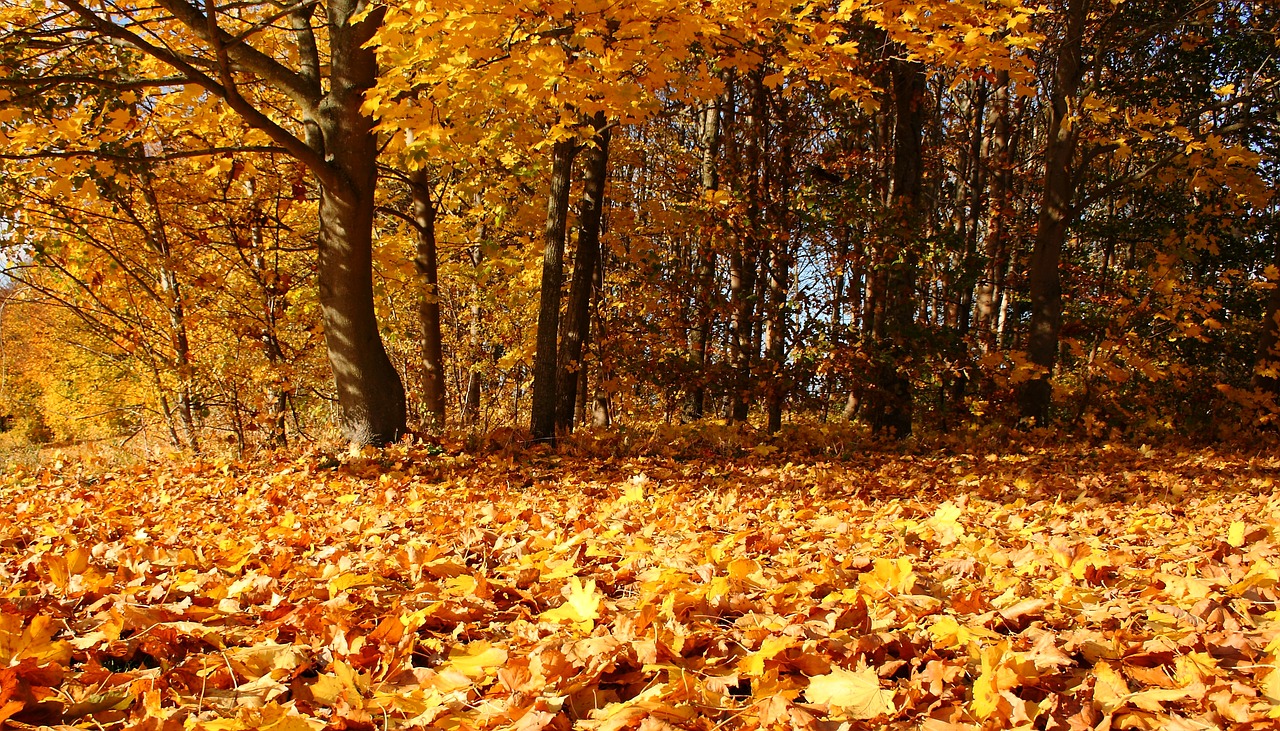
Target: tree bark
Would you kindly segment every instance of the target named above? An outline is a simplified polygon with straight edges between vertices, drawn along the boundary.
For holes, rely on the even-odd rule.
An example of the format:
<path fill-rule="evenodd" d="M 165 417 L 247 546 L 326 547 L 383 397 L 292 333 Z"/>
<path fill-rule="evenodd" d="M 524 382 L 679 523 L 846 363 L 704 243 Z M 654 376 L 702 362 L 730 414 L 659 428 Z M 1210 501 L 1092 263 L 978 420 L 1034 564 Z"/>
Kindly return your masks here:
<path fill-rule="evenodd" d="M 1010 144 L 1009 95 L 1009 76 L 1007 71 L 998 71 L 996 77 L 994 97 L 992 105 L 993 129 L 987 140 L 986 160 L 992 170 L 989 200 L 985 252 L 986 264 L 976 292 L 975 315 L 979 346 L 989 351 L 995 344 L 995 329 L 1004 269 L 1007 263 L 1006 229 L 1012 213 L 1010 206 L 1012 167 L 1012 149 Z"/>
<path fill-rule="evenodd" d="M 1255 387 L 1271 397 L 1273 407 L 1280 406 L 1280 348 L 1277 347 L 1280 342 L 1280 281 L 1272 280 L 1273 287 L 1268 298 L 1262 323 L 1263 327 L 1256 356 L 1254 382 Z M 1274 252 L 1273 264 L 1280 269 L 1280 236 L 1275 229 L 1279 227 L 1273 218 L 1270 233 L 1273 239 Z"/>
<path fill-rule="evenodd" d="M 602 247 L 599 260 L 594 270 L 594 315 L 596 337 L 595 341 L 596 359 L 598 371 L 591 415 L 592 426 L 596 428 L 608 428 L 612 422 L 611 392 L 608 387 L 610 376 L 609 362 L 603 347 L 606 342 L 606 324 L 604 316 L 604 310 L 600 305 L 600 301 L 604 294 L 604 258 L 605 252 Z"/>
<path fill-rule="evenodd" d="M 1068 0 L 1065 32 L 1056 53 L 1056 66 L 1050 97 L 1044 179 L 1036 239 L 1028 269 L 1031 305 L 1031 314 L 1027 350 L 1028 359 L 1042 371 L 1024 384 L 1020 396 L 1021 415 L 1040 425 L 1047 424 L 1051 402 L 1051 375 L 1056 362 L 1062 318 L 1061 276 L 1059 266 L 1061 252 L 1073 214 L 1073 199 L 1077 181 L 1072 166 L 1077 142 L 1078 126 L 1069 119 L 1071 102 L 1076 98 L 1082 76 L 1083 33 L 1088 10 L 1088 0 Z"/>
<path fill-rule="evenodd" d="M 891 69 L 895 116 L 894 153 L 890 194 L 890 230 L 886 238 L 889 242 L 883 264 L 885 271 L 884 305 L 880 328 L 875 338 L 879 352 L 874 370 L 874 387 L 868 395 L 866 407 L 869 423 L 875 433 L 888 433 L 900 439 L 912 434 L 913 398 L 910 376 L 902 364 L 909 355 L 906 345 L 913 328 L 916 248 L 920 218 L 918 209 L 923 179 L 922 140 L 926 80 L 923 66 L 915 62 L 894 60 Z"/>
<path fill-rule="evenodd" d="M 430 198 L 429 175 L 424 167 L 413 174 L 411 185 L 412 199 L 412 215 L 417 227 L 417 241 L 415 265 L 421 279 L 422 288 L 418 310 L 422 341 L 424 409 L 427 417 L 427 429 L 442 430 L 446 422 L 446 396 L 437 265 L 437 252 L 435 231 L 436 209 Z"/>
<path fill-rule="evenodd" d="M 578 150 L 577 142 L 571 138 L 556 142 L 553 146 L 551 176 L 544 232 L 544 251 L 536 345 L 531 413 L 531 432 L 535 441 L 554 443 L 556 422 L 557 348 L 561 288 L 563 276 L 563 261 L 573 160 Z"/>
<path fill-rule="evenodd" d="M 557 395 L 557 428 L 564 432 L 573 432 L 584 346 L 589 336 L 590 308 L 595 272 L 600 260 L 600 228 L 607 177 L 608 148 L 611 135 L 602 113 L 592 122 L 596 129 L 595 146 L 586 149 L 584 164 L 584 187 L 579 213 L 577 249 L 560 344 Z"/>
<path fill-rule="evenodd" d="M 781 429 L 783 405 L 786 399 L 785 364 L 786 317 L 789 259 L 787 252 L 779 250 L 786 244 L 779 240 L 770 254 L 769 277 L 768 285 L 770 308 L 765 334 L 765 350 L 773 371 L 766 404 L 768 433 L 776 433 Z"/>
<path fill-rule="evenodd" d="M 698 420 L 704 416 L 706 394 L 706 365 L 711 326 L 711 291 L 714 270 L 715 248 L 711 233 L 715 228 L 715 223 L 707 219 L 696 254 L 694 320 L 689 336 L 690 366 L 695 381 L 689 393 L 685 411 L 687 419 Z M 720 142 L 720 101 L 718 97 L 704 112 L 701 146 L 700 184 L 703 195 L 714 193 L 719 187 L 717 159 Z"/>
<path fill-rule="evenodd" d="M 765 100 L 762 72 L 758 70 L 751 75 L 751 107 L 745 121 L 747 141 L 744 169 L 740 170 L 738 184 L 745 196 L 747 228 L 739 237 L 738 246 L 730 258 L 730 299 L 733 304 L 730 341 L 730 354 L 734 372 L 728 416 L 731 421 L 745 422 L 749 415 L 752 379 L 752 362 L 759 349 L 754 324 L 756 310 L 760 240 L 760 163 L 763 145 Z"/>
<path fill-rule="evenodd" d="M 479 269 L 483 261 L 483 243 L 486 236 L 485 226 L 481 225 L 479 232 L 479 241 L 471 250 L 472 265 L 476 270 L 476 281 L 472 286 L 470 310 L 469 339 L 472 363 L 468 374 L 466 387 L 460 414 L 463 426 L 472 427 L 478 423 L 481 403 L 482 387 L 480 364 L 483 357 L 483 349 L 481 345 L 481 320 L 483 315 L 478 280 L 480 273 Z"/>

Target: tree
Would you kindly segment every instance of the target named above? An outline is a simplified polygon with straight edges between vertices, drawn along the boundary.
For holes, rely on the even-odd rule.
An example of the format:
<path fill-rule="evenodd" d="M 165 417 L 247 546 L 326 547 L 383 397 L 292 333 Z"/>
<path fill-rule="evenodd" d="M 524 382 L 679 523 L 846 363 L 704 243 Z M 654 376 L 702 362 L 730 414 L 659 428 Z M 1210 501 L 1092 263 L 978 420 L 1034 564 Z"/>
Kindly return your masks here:
<path fill-rule="evenodd" d="M 312 20 L 319 3 L 304 3 L 282 10 L 270 5 L 196 6 L 182 0 L 162 0 L 158 6 L 114 3 L 97 7 L 72 0 L 60 0 L 43 16 L 12 5 L 5 7 L 9 62 L 2 88 L 72 93 L 77 89 L 140 90 L 148 97 L 141 114 L 154 115 L 168 97 L 209 95 L 224 109 L 230 109 L 273 148 L 288 153 L 304 165 L 319 185 L 318 285 L 329 359 L 337 389 L 343 431 L 353 442 L 383 444 L 398 439 L 405 430 L 404 389 L 382 343 L 373 304 L 372 250 L 378 147 L 371 120 L 360 108 L 378 76 L 374 50 L 367 47 L 384 12 L 360 0 L 329 0 L 322 4 L 321 34 Z M 76 152 L 91 156 L 104 151 L 90 147 L 52 149 L 48 145 L 22 151 L 33 155 Z M 31 37 L 54 38 L 54 46 L 28 43 Z M 219 129 L 194 136 L 217 139 Z M 90 54 L 80 52 L 81 45 L 98 50 Z M 293 114 L 280 112 L 287 103 Z M 122 45 L 128 52 L 109 50 Z"/>

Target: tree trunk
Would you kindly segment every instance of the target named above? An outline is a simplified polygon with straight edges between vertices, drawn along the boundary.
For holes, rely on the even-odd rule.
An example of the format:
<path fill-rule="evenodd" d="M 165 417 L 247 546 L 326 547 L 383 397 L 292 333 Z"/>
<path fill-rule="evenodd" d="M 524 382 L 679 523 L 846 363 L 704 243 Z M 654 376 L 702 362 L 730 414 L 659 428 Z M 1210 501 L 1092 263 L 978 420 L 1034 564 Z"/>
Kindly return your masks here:
<path fill-rule="evenodd" d="M 284 66 L 279 48 L 266 51 L 253 47 L 248 36 L 235 37 L 219 26 L 215 3 L 206 3 L 203 9 L 185 0 L 158 0 L 157 4 L 193 33 L 191 38 L 173 37 L 173 43 L 203 46 L 191 54 L 204 58 L 193 66 L 186 54 L 158 53 L 150 41 L 132 31 L 139 21 L 127 11 L 106 16 L 77 3 L 66 3 L 66 9 L 86 22 L 94 33 L 119 39 L 168 65 L 188 81 L 178 83 L 223 100 L 243 120 L 308 167 L 320 184 L 317 278 L 322 321 L 345 434 L 355 443 L 385 444 L 401 437 L 405 427 L 404 388 L 382 344 L 373 303 L 372 272 L 372 232 L 378 149 L 371 119 L 361 111 L 367 93 L 378 76 L 375 50 L 368 45 L 381 22 L 386 9 L 369 6 L 368 0 L 329 0 L 325 3 L 327 51 L 323 65 L 311 19 L 317 4 L 305 3 L 287 11 L 298 67 Z M 293 103 L 303 123 L 303 140 L 277 123 L 273 108 L 257 107 L 239 92 L 240 83 L 272 87 Z M 320 77 L 324 68 L 329 71 L 327 90 Z"/>
<path fill-rule="evenodd" d="M 262 309 L 263 332 L 262 337 L 263 353 L 274 375 L 272 383 L 269 388 L 269 401 L 271 405 L 270 433 L 267 440 L 276 447 L 284 448 L 288 446 L 287 422 L 290 388 L 286 386 L 280 372 L 286 361 L 279 335 L 279 320 L 287 304 L 288 279 L 280 276 L 277 258 L 275 269 L 269 269 L 263 253 L 266 246 L 262 223 L 266 219 L 255 206 L 251 231 L 254 252 L 252 262 L 256 277 L 263 294 Z"/>
<path fill-rule="evenodd" d="M 482 273 L 481 268 L 484 258 L 484 246 L 487 235 L 487 227 L 483 220 L 477 229 L 477 242 L 471 248 L 469 253 L 474 273 L 471 291 L 470 315 L 468 327 L 469 333 L 470 366 L 460 413 L 461 420 L 464 426 L 472 427 L 478 424 L 483 386 L 481 371 L 481 364 L 485 357 L 481 336 L 483 312 L 481 298 L 480 278 Z"/>
<path fill-rule="evenodd" d="M 1009 76 L 1007 71 L 999 71 L 996 76 L 995 97 L 992 104 L 993 128 L 991 136 L 987 140 L 986 159 L 992 169 L 985 248 L 986 264 L 977 288 L 975 311 L 979 345 L 986 351 L 995 346 L 995 330 L 1004 270 L 1007 264 L 1007 249 L 1006 234 L 1008 222 L 1012 214 L 1010 203 L 1012 183 L 1012 149 L 1010 144 L 1009 95 Z"/>
<path fill-rule="evenodd" d="M 715 247 L 710 234 L 715 228 L 715 222 L 707 219 L 696 255 L 695 284 L 696 288 L 694 322 L 689 336 L 690 366 L 695 381 L 689 393 L 685 416 L 691 420 L 700 420 L 704 414 L 706 394 L 706 365 L 711 326 L 711 292 L 714 269 Z M 718 98 L 704 111 L 703 128 L 701 141 L 702 155 L 700 170 L 701 188 L 704 194 L 714 193 L 719 187 L 717 158 L 720 141 L 720 104 Z"/>
<path fill-rule="evenodd" d="M 437 266 L 437 253 L 435 229 L 436 209 L 430 198 L 428 171 L 424 168 L 414 172 L 411 185 L 412 197 L 412 214 L 417 227 L 417 241 L 415 265 L 422 280 L 422 289 L 418 310 L 422 341 L 424 406 L 426 414 L 426 425 L 429 430 L 442 430 L 446 422 L 446 395 Z"/>
<path fill-rule="evenodd" d="M 919 63 L 896 60 L 892 62 L 892 83 L 895 114 L 894 153 L 890 198 L 890 229 L 884 266 L 886 270 L 882 324 L 875 339 L 879 353 L 873 375 L 875 385 L 868 397 L 866 409 L 872 429 L 877 433 L 887 432 L 897 438 L 908 437 L 912 430 L 913 397 L 910 376 L 902 365 L 908 356 L 907 344 L 913 324 L 918 231 L 920 216 L 918 209 L 923 179 L 922 142 L 925 82 L 924 68 Z"/>
<path fill-rule="evenodd" d="M 169 296 L 170 302 L 166 303 L 170 320 L 171 342 L 175 356 L 174 363 L 178 380 L 178 401 L 177 408 L 187 439 L 187 445 L 194 453 L 199 454 L 200 447 L 194 411 L 194 365 L 191 360 L 191 355 L 181 288 L 176 273 L 166 264 L 161 266 L 160 283 L 161 290 Z"/>
<path fill-rule="evenodd" d="M 1273 280 L 1262 323 L 1263 327 L 1256 356 L 1254 382 L 1255 387 L 1272 397 L 1272 406 L 1280 406 L 1280 348 L 1277 347 L 1280 342 L 1280 281 Z M 1273 259 L 1275 267 L 1280 268 L 1280 234 L 1275 230 L 1279 227 L 1273 218 L 1271 226 L 1271 235 L 1273 239 L 1274 253 Z"/>
<path fill-rule="evenodd" d="M 979 81 L 973 111 L 973 133 L 969 149 L 970 171 L 968 187 L 968 218 L 965 230 L 965 251 L 963 265 L 962 285 L 955 294 L 959 298 L 955 322 L 959 334 L 962 338 L 968 335 L 971 327 L 975 291 L 973 283 L 979 269 L 978 250 L 978 232 L 984 215 L 985 191 L 987 177 L 982 153 L 986 136 L 984 127 L 988 90 L 985 81 Z"/>
<path fill-rule="evenodd" d="M 354 24 L 351 19 L 364 8 L 361 3 L 336 1 L 328 4 L 329 68 L 329 92 L 321 97 L 307 131 L 308 144 L 328 163 L 320 184 L 318 255 L 319 296 L 329 361 L 334 374 L 344 436 L 356 444 L 383 445 L 400 439 L 406 427 L 406 408 L 403 384 L 387 354 L 379 332 L 372 287 L 372 234 L 374 218 L 378 147 L 371 119 L 361 112 L 365 92 L 372 87 L 378 75 L 374 50 L 365 46 L 380 23 L 375 13 Z M 304 59 L 304 74 L 312 61 Z"/>
<path fill-rule="evenodd" d="M 734 368 L 734 379 L 728 416 L 731 421 L 744 422 L 749 416 L 752 360 L 759 349 L 754 324 L 757 295 L 757 272 L 760 243 L 760 163 L 763 145 L 765 102 L 762 72 L 757 69 L 751 76 L 751 107 L 745 121 L 747 141 L 744 169 L 739 171 L 739 186 L 745 194 L 747 222 L 747 231 L 739 237 L 738 247 L 730 259 L 730 298 L 734 305 L 731 326 L 730 353 Z"/>
<path fill-rule="evenodd" d="M 370 156 L 368 167 L 359 184 L 347 189 L 322 188 L 320 207 L 319 258 L 318 273 L 320 298 L 329 360 L 335 378 L 344 434 L 352 443 L 382 445 L 398 440 L 404 431 L 406 418 L 403 385 L 385 350 L 379 333 L 373 299 L 372 278 L 372 240 L 374 167 Z"/>
<path fill-rule="evenodd" d="M 1027 350 L 1029 360 L 1041 369 L 1040 374 L 1024 383 L 1020 397 L 1021 415 L 1042 425 L 1048 422 L 1051 399 L 1051 377 L 1057 356 L 1062 318 L 1061 283 L 1059 265 L 1061 252 L 1073 214 L 1072 210 L 1076 181 L 1072 168 L 1079 126 L 1069 120 L 1070 110 L 1077 93 L 1082 75 L 1081 62 L 1084 26 L 1087 15 L 1087 0 L 1068 0 L 1066 28 L 1056 55 L 1056 67 L 1050 98 L 1043 190 L 1036 239 L 1028 270 L 1031 305 L 1031 314 Z"/>
<path fill-rule="evenodd" d="M 769 280 L 769 294 L 770 310 L 765 333 L 765 349 L 773 371 L 767 399 L 767 428 L 770 433 L 775 433 L 781 429 L 783 405 L 786 399 L 785 364 L 786 316 L 789 264 L 787 253 L 779 250 L 786 242 L 778 241 L 770 255 Z"/>
<path fill-rule="evenodd" d="M 572 166 L 578 147 L 574 139 L 557 141 L 553 147 L 551 175 L 544 232 L 544 251 L 536 345 L 531 413 L 531 431 L 535 441 L 554 443 L 556 422 L 557 348 L 561 286 L 563 275 L 563 257 L 567 224 Z"/>
<path fill-rule="evenodd" d="M 178 383 L 177 412 L 183 425 L 187 446 L 196 454 L 201 453 L 194 410 L 194 399 L 196 391 L 194 364 L 192 360 L 183 293 L 177 272 L 173 269 L 173 251 L 168 238 L 168 230 L 163 211 L 156 196 L 149 175 L 142 184 L 142 194 L 151 210 L 153 221 L 149 226 L 138 218 L 134 218 L 142 233 L 145 241 L 159 260 L 157 278 L 158 286 L 169 321 L 170 346 L 174 353 L 173 364 Z"/>
<path fill-rule="evenodd" d="M 598 428 L 610 427 L 612 418 L 611 395 L 608 386 L 610 375 L 606 354 L 603 348 L 606 341 L 606 327 L 603 308 L 599 305 L 604 293 L 604 250 L 602 249 L 594 274 L 594 291 L 595 299 L 594 314 L 596 335 L 595 344 L 598 373 L 596 380 L 595 396 L 593 400 L 591 420 L 592 426 Z"/>
<path fill-rule="evenodd" d="M 608 150 L 610 135 L 603 114 L 598 114 L 593 123 L 597 131 L 594 146 L 587 149 L 585 155 L 584 187 L 579 214 L 577 248 L 564 325 L 560 343 L 557 397 L 557 429 L 566 432 L 573 432 L 575 414 L 584 346 L 589 336 L 590 308 L 595 273 L 600 257 L 600 227 L 607 177 Z"/>
<path fill-rule="evenodd" d="M 769 433 L 776 433 L 781 429 L 783 407 L 789 390 L 786 368 L 787 311 L 791 254 L 788 248 L 789 238 L 785 235 L 771 236 L 767 286 L 768 318 L 765 323 L 764 350 L 769 362 L 770 378 L 766 401 L 767 427 Z M 782 123 L 777 126 L 781 141 L 772 145 L 779 149 L 778 164 L 769 180 L 769 188 L 777 187 L 781 194 L 770 198 L 773 225 L 777 232 L 790 232 L 792 228 L 789 205 L 794 173 L 794 139 L 791 133 L 785 100 L 780 96 L 775 102 Z"/>

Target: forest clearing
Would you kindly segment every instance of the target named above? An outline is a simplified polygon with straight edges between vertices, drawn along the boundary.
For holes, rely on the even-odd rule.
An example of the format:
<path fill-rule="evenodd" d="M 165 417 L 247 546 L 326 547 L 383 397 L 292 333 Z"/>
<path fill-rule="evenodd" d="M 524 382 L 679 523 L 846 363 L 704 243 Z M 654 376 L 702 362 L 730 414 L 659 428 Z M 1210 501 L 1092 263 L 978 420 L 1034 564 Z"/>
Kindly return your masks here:
<path fill-rule="evenodd" d="M 1276 476 L 1280 459 L 1206 450 L 1026 447 L 1004 453 L 869 453 L 850 460 L 705 452 L 706 441 L 685 453 L 624 457 L 558 455 L 545 448 L 478 453 L 400 446 L 353 455 L 305 454 L 257 461 L 118 462 L 92 459 L 9 469 L 0 482 L 0 713 L 7 727 L 237 731 L 241 729 L 763 729 L 922 728 L 1151 729 L 1274 728 L 1280 709 Z"/>

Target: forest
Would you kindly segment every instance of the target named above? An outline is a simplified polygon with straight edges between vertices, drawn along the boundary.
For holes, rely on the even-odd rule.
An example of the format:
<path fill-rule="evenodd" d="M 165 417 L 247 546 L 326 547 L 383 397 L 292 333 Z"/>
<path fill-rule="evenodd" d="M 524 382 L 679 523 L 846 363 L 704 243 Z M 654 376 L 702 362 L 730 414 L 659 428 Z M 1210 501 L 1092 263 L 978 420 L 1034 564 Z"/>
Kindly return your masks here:
<path fill-rule="evenodd" d="M 1280 716 L 1280 196 L 1280 4 L 1267 0 L 541 0 L 0 0 L 0 731 L 989 731 L 1276 729 Z"/>
<path fill-rule="evenodd" d="M 1272 429 L 1279 413 L 1280 245 L 1275 154 L 1280 126 L 1280 9 L 1259 0 L 808 2 L 448 2 L 3 0 L 0 4 L 0 348 L 0 405 L 7 444 L 116 440 L 162 449 L 239 451 L 340 437 L 358 444 L 388 445 L 408 433 L 514 428 L 527 439 L 550 442 L 576 428 L 707 421 L 776 432 L 785 425 L 840 424 L 876 438 L 1045 426 L 1096 438 L 1234 438 Z"/>

